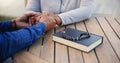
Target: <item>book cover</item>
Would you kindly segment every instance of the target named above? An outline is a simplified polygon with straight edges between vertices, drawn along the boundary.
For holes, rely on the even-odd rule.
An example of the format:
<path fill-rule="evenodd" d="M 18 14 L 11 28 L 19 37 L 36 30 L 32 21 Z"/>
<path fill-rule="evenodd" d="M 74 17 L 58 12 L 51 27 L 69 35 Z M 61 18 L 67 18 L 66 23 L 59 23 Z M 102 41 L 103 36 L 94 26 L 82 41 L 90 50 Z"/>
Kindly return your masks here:
<path fill-rule="evenodd" d="M 88 52 L 90 51 L 102 43 L 103 37 L 101 36 L 90 33 L 83 31 L 78 30 L 70 28 L 67 28 L 54 34 L 53 35 L 53 40 L 57 42 L 71 47 L 81 50 Z"/>

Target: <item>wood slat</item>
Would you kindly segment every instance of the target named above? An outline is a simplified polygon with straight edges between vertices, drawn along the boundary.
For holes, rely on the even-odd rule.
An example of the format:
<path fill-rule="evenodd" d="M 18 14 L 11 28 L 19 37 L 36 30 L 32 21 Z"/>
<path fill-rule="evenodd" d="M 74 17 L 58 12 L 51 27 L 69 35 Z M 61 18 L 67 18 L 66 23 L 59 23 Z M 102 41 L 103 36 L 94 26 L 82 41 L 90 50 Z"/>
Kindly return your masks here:
<path fill-rule="evenodd" d="M 98 17 L 97 18 L 100 24 L 106 35 L 109 40 L 115 51 L 119 57 L 120 59 L 120 41 L 116 34 L 115 33 L 105 19 L 101 17 L 102 18 Z"/>
<path fill-rule="evenodd" d="M 115 17 L 106 17 L 106 21 L 108 21 L 108 23 L 109 23 L 111 27 L 115 32 L 118 36 L 120 39 L 120 24 L 118 23 L 117 22 L 114 18 Z"/>
<path fill-rule="evenodd" d="M 73 48 L 69 47 L 69 57 L 70 61 L 69 59 L 70 63 L 84 63 L 81 51 L 79 50 L 77 50 Z"/>
<path fill-rule="evenodd" d="M 31 54 L 32 53 L 27 52 L 23 51 L 25 52 L 20 52 L 14 55 L 15 59 L 14 57 L 14 63 L 49 63 L 45 60 L 44 60 L 41 58 Z"/>
<path fill-rule="evenodd" d="M 96 58 L 94 50 L 88 53 L 82 52 L 84 60 L 84 63 L 98 63 L 97 58 Z M 76 24 L 76 27 L 78 30 L 87 31 L 85 26 L 83 22 L 81 23 Z"/>
<path fill-rule="evenodd" d="M 34 43 L 31 45 L 28 52 L 30 52 L 30 53 L 35 55 L 39 57 L 40 57 L 40 53 L 41 49 L 42 38 L 39 39 Z"/>
<path fill-rule="evenodd" d="M 57 43 L 55 43 L 55 63 L 68 63 L 69 62 L 68 59 L 68 51 L 67 46 Z M 59 29 L 57 28 L 56 32 L 64 29 L 64 27 L 60 28 Z"/>
<path fill-rule="evenodd" d="M 56 52 L 55 63 L 68 63 L 68 54 L 67 47 L 63 45 L 56 43 Z"/>
<path fill-rule="evenodd" d="M 54 63 L 54 41 L 53 43 L 52 38 L 53 30 L 52 30 L 48 32 L 45 36 L 44 42 L 42 47 L 41 48 L 41 54 L 40 54 L 42 58 L 43 58 L 49 62 L 50 63 Z"/>
<path fill-rule="evenodd" d="M 116 21 L 120 24 L 120 15 L 119 17 L 115 17 Z"/>
<path fill-rule="evenodd" d="M 112 48 L 112 47 L 109 42 L 109 40 L 107 40 L 106 35 L 105 37 L 104 33 L 101 28 L 99 24 L 96 20 L 97 19 L 92 18 L 94 19 L 89 20 L 91 21 L 86 22 L 87 27 L 88 31 L 95 34 L 100 35 L 104 37 L 103 42 L 104 43 L 95 49 L 96 50 L 96 54 L 98 58 L 99 62 L 100 63 L 119 63 L 119 60 L 114 51 Z M 101 21 L 101 20 L 100 19 L 100 21 Z"/>
<path fill-rule="evenodd" d="M 83 60 L 81 51 L 70 47 L 68 47 L 69 57 L 69 62 L 72 63 L 83 63 Z M 75 29 L 75 25 L 73 24 L 74 25 L 69 25 L 68 24 L 67 29 L 68 27 L 71 28 Z"/>

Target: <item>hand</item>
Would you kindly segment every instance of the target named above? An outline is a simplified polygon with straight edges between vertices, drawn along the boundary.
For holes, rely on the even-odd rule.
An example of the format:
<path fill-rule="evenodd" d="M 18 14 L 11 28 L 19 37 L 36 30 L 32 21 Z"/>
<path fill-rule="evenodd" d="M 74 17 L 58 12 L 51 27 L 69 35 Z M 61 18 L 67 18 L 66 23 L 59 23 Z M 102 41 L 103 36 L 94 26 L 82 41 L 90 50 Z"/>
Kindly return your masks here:
<path fill-rule="evenodd" d="M 60 17 L 57 15 L 51 14 L 53 13 L 49 13 L 46 15 L 53 17 L 51 18 L 55 19 L 57 25 L 61 25 L 62 21 Z"/>
<path fill-rule="evenodd" d="M 31 26 L 36 24 L 39 23 L 39 20 L 36 20 L 38 16 L 39 18 L 41 15 L 41 13 L 38 13 L 34 15 L 29 17 L 28 22 L 29 20 L 29 23 Z"/>
<path fill-rule="evenodd" d="M 49 13 L 43 12 L 46 13 L 47 16 L 49 16 L 55 20 L 57 25 L 61 25 L 62 21 L 60 17 L 57 15 L 51 14 L 53 13 Z M 41 16 L 39 16 L 35 18 L 36 22 L 39 22 L 41 17 Z M 42 13 L 40 14 L 42 15 Z"/>
<path fill-rule="evenodd" d="M 50 16 L 48 16 L 46 12 L 41 13 L 43 14 L 37 19 L 41 18 L 40 19 L 39 21 L 45 23 L 46 27 L 46 31 L 48 31 L 52 29 L 56 26 L 56 22 L 55 19 L 54 19 Z"/>
<path fill-rule="evenodd" d="M 31 13 L 27 13 L 20 17 L 13 20 L 12 22 L 12 26 L 15 28 L 19 29 L 23 28 L 34 25 L 36 22 L 33 18 L 34 15 L 35 17 L 39 15 L 40 15 L 40 13 L 34 12 Z"/>

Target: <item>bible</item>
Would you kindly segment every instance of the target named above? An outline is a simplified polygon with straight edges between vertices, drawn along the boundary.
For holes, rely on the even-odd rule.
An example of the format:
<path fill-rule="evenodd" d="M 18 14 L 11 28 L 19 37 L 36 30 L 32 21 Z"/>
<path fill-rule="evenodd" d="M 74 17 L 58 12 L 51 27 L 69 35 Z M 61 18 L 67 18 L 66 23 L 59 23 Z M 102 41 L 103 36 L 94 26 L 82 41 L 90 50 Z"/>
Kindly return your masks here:
<path fill-rule="evenodd" d="M 61 44 L 69 46 L 77 49 L 80 50 L 87 52 L 89 52 L 95 48 L 96 47 L 100 45 L 100 43 L 101 45 L 103 41 L 103 37 L 101 36 L 90 33 L 83 31 L 70 28 L 67 28 L 54 34 L 53 35 L 53 41 L 58 42 L 56 43 L 61 43 Z"/>

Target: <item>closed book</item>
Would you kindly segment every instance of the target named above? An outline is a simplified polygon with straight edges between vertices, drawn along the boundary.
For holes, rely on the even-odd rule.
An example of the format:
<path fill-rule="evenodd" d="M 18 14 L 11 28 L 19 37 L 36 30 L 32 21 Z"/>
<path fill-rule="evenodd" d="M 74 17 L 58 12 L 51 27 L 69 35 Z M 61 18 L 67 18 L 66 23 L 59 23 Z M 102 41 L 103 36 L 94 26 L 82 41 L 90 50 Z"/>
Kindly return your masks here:
<path fill-rule="evenodd" d="M 90 33 L 83 31 L 70 28 L 67 28 L 54 34 L 53 35 L 53 41 L 66 45 L 72 47 L 83 51 L 88 52 L 92 50 L 99 45 L 102 44 L 103 40 L 103 37 L 95 34 Z M 82 36 L 83 34 L 83 38 Z M 87 36 L 88 35 L 90 36 Z"/>

